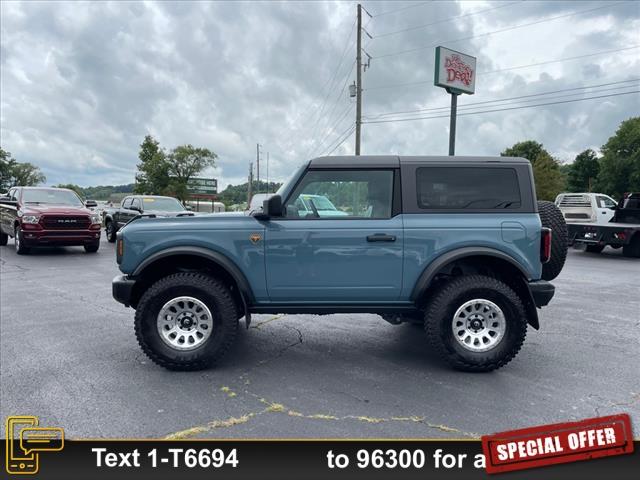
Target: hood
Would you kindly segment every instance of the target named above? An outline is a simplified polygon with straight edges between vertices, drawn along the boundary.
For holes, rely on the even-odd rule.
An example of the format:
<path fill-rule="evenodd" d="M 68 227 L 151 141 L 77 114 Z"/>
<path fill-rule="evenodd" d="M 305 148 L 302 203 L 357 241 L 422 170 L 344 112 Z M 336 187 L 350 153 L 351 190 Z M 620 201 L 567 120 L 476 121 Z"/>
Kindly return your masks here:
<path fill-rule="evenodd" d="M 40 204 L 25 204 L 20 207 L 21 212 L 28 214 L 44 214 L 67 215 L 90 215 L 94 212 L 84 207 L 77 207 L 66 205 Z"/>

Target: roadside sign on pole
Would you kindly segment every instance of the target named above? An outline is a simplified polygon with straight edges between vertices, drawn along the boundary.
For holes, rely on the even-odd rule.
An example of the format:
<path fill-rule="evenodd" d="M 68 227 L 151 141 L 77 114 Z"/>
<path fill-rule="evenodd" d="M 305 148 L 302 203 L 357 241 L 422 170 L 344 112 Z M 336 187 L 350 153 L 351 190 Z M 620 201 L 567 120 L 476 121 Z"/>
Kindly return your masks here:
<path fill-rule="evenodd" d="M 199 178 L 195 177 L 189 179 L 187 186 L 188 193 L 193 194 L 198 194 L 213 195 L 217 194 L 217 179 L 211 178 Z"/>
<path fill-rule="evenodd" d="M 435 66 L 435 72 L 434 85 L 445 88 L 450 93 L 462 94 L 460 93 L 473 94 L 475 90 L 476 64 L 476 58 L 441 46 L 436 47 Z"/>

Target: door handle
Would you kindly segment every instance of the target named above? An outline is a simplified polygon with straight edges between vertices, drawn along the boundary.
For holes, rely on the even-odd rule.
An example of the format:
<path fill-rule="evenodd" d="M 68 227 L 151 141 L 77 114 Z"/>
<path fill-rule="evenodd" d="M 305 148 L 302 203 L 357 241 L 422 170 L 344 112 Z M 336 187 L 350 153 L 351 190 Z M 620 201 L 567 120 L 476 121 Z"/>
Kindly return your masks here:
<path fill-rule="evenodd" d="M 378 234 L 370 235 L 366 237 L 367 241 L 370 242 L 394 242 L 396 241 L 396 237 L 397 236 L 379 233 Z"/>

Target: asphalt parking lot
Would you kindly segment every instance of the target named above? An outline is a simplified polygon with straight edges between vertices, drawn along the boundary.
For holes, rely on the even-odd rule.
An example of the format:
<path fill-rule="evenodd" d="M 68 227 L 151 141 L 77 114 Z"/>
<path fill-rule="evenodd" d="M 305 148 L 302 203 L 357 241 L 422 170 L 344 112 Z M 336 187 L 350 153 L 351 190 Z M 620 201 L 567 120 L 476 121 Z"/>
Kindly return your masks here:
<path fill-rule="evenodd" d="M 0 247 L 0 416 L 20 414 L 39 415 L 41 425 L 63 426 L 69 438 L 223 437 L 264 438 L 388 438 L 466 438 L 503 430 L 623 412 L 631 413 L 637 437 L 640 430 L 640 376 L 637 361 L 640 357 L 640 260 L 621 257 L 621 252 L 607 249 L 600 255 L 571 250 L 564 271 L 555 282 L 558 293 L 550 306 L 541 311 L 541 331 L 531 330 L 519 356 L 502 370 L 488 374 L 468 374 L 450 370 L 427 350 L 422 330 L 412 325 L 393 326 L 374 315 L 312 315 L 255 316 L 250 330 L 242 328 L 238 343 L 215 369 L 194 373 L 170 372 L 155 365 L 142 354 L 133 335 L 133 310 L 122 307 L 111 298 L 111 278 L 117 274 L 113 246 L 104 241 L 98 254 L 86 254 L 82 248 L 41 249 L 27 256 L 16 256 L 11 239 L 7 247 Z"/>

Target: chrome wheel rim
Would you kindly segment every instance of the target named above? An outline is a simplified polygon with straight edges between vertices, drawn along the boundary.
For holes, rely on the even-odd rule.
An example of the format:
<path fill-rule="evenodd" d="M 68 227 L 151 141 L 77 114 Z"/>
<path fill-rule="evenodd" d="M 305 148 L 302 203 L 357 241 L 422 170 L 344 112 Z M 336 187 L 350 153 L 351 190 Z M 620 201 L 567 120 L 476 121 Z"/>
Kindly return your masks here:
<path fill-rule="evenodd" d="M 458 308 L 453 317 L 452 322 L 452 330 L 455 340 L 464 348 L 472 352 L 485 352 L 494 348 L 499 344 L 504 336 L 506 328 L 506 320 L 504 314 L 498 305 L 486 299 L 474 299 L 466 302 Z"/>
<path fill-rule="evenodd" d="M 205 342 L 211 334 L 213 329 L 213 317 L 208 307 L 201 301 L 193 297 L 182 296 L 171 299 L 161 309 L 157 318 L 157 329 L 163 342 L 173 349 L 184 351 L 196 349 Z"/>
<path fill-rule="evenodd" d="M 15 241 L 15 250 L 18 251 L 20 250 L 20 239 L 19 230 L 16 230 L 14 239 Z"/>

